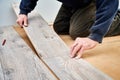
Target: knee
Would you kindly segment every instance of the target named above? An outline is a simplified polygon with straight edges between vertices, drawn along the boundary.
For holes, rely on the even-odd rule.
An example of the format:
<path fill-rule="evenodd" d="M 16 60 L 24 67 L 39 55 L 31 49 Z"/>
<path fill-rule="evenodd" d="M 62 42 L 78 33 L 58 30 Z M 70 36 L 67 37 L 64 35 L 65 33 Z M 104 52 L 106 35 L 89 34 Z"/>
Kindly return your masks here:
<path fill-rule="evenodd" d="M 54 30 L 57 34 L 59 31 L 59 30 L 57 26 L 60 26 L 58 25 L 55 23 L 54 22 L 53 27 Z"/>
<path fill-rule="evenodd" d="M 70 30 L 69 32 L 69 36 L 70 35 L 72 39 L 76 39 L 78 37 L 86 37 L 90 34 L 89 33 L 88 31 L 81 31 L 77 32 L 77 31 Z"/>
<path fill-rule="evenodd" d="M 56 25 L 57 24 L 53 23 L 53 28 L 56 32 Z"/>
<path fill-rule="evenodd" d="M 80 33 L 78 34 L 74 31 L 69 31 L 69 33 L 70 37 L 74 40 L 78 37 L 80 37 Z"/>
<path fill-rule="evenodd" d="M 76 36 L 75 32 L 74 32 L 70 30 L 69 33 L 70 36 L 73 40 L 76 39 Z"/>

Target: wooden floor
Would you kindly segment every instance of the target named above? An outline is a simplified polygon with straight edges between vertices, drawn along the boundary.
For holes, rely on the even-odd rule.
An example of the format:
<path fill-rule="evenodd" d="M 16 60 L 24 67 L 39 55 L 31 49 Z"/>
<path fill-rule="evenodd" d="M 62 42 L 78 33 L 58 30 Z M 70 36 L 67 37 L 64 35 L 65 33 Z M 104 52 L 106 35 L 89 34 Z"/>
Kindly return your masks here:
<path fill-rule="evenodd" d="M 83 58 L 97 68 L 104 72 L 110 76 L 114 79 L 116 80 L 120 80 L 120 75 L 119 77 L 120 73 L 120 68 L 119 70 L 120 66 L 120 36 L 116 36 L 114 37 L 110 37 L 104 38 L 103 43 L 99 45 L 95 48 L 91 50 L 89 50 L 85 52 L 84 53 Z M 74 41 L 69 37 L 71 36 L 65 35 L 60 35 L 60 36 L 69 47 Z"/>
<path fill-rule="evenodd" d="M 119 70 L 120 66 L 120 36 L 116 36 L 114 37 L 110 37 L 104 38 L 103 43 L 98 45 L 97 47 L 91 50 L 85 51 L 83 57 L 84 61 L 85 60 L 91 64 L 98 69 L 105 73 L 111 77 L 115 80 L 120 80 L 120 68 Z M 15 27 L 15 29 L 25 41 L 30 47 L 34 50 L 34 49 L 31 44 L 24 30 L 23 29 L 19 27 Z M 69 35 L 60 35 L 60 36 L 65 43 L 70 47 L 70 45 L 75 41 L 71 39 Z"/>

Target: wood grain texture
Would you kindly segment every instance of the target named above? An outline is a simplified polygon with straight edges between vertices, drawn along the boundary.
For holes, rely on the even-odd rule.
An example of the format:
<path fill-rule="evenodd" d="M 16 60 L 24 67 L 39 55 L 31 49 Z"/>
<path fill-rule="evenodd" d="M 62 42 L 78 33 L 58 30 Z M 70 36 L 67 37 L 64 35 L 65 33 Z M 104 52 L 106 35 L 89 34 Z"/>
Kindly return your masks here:
<path fill-rule="evenodd" d="M 120 59 L 120 35 L 117 36 L 108 37 L 104 37 L 102 44 L 100 44 L 93 49 L 85 51 L 83 57 L 84 61 L 85 60 L 91 64 L 95 67 L 102 71 L 113 78 L 113 80 L 120 80 L 120 76 L 117 75 L 120 74 L 120 68 L 119 70 L 120 66 L 120 61 L 119 63 Z M 71 39 L 69 35 L 60 35 L 60 36 L 68 46 L 69 46 L 75 41 Z"/>
<path fill-rule="evenodd" d="M 48 65 L 55 73 L 59 78 L 61 80 L 113 80 L 105 74 L 100 71 L 99 71 L 94 67 L 85 61 L 86 60 L 80 59 L 70 59 L 69 57 L 65 56 L 61 57 L 57 57 L 46 59 L 43 60 L 48 64 Z"/>
<path fill-rule="evenodd" d="M 44 20 L 38 13 L 34 11 L 35 12 L 31 12 L 31 14 L 29 14 L 28 20 L 29 18 L 29 23 L 28 27 L 24 27 L 25 31 L 34 47 L 35 47 L 36 50 L 39 55 L 44 58 L 48 58 L 58 56 L 68 55 L 69 53 L 69 49 L 68 49 L 66 44 L 62 41 L 60 37 L 58 37 L 58 35 L 53 31 L 55 30 L 52 30 Z M 19 12 L 18 5 L 14 4 L 13 7 L 17 15 L 18 15 Z M 59 47 L 61 48 L 58 48 Z M 67 54 L 64 54 L 65 53 Z"/>
<path fill-rule="evenodd" d="M 47 24 L 40 16 L 38 13 L 33 12 L 31 13 L 30 13 L 28 18 L 29 20 L 29 25 L 28 27 L 24 27 L 26 33 L 31 41 L 37 52 L 45 62 L 50 68 L 57 76 L 60 80 L 111 80 L 111 78 L 110 78 L 106 75 L 93 67 L 88 63 L 81 59 L 82 60 L 78 60 L 72 59 L 68 56 L 69 54 L 69 49 L 66 45 L 61 39 Z M 17 15 L 18 13 L 18 5 L 14 4 L 13 7 L 16 13 Z"/>
<path fill-rule="evenodd" d="M 6 40 L 6 42 L 4 46 L 0 44 L 0 80 L 56 80 L 56 79 L 48 69 L 36 55 L 29 47 L 20 37 L 15 30 L 11 27 L 4 27 L 2 28 L 1 26 L 0 31 L 0 42 L 2 42 L 5 38 Z"/>
<path fill-rule="evenodd" d="M 120 65 L 119 60 L 120 62 L 120 48 L 119 50 L 120 44 L 120 36 L 115 36 L 113 37 L 106 37 L 103 39 L 103 43 L 99 45 L 95 48 L 91 50 L 86 51 L 83 56 L 83 59 L 90 63 L 90 64 L 103 72 L 113 78 L 113 80 L 119 80 L 120 78 L 120 76 L 117 75 L 120 74 L 120 68 L 119 70 Z M 25 42 L 30 46 L 31 46 L 31 45 L 23 28 L 22 28 L 17 25 L 15 25 L 15 29 L 20 35 Z M 69 46 L 74 42 L 69 35 L 59 35 L 65 43 Z M 101 52 L 102 50 L 102 54 Z"/>

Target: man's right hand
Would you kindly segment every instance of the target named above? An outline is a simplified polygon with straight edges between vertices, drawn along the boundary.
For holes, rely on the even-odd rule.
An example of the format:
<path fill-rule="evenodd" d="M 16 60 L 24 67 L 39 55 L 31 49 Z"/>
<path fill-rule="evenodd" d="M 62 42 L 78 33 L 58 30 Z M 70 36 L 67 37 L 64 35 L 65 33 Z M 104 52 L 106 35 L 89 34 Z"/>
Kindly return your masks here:
<path fill-rule="evenodd" d="M 18 17 L 18 19 L 16 21 L 21 27 L 26 26 L 28 26 L 28 19 L 27 15 L 24 14 L 20 14 Z"/>

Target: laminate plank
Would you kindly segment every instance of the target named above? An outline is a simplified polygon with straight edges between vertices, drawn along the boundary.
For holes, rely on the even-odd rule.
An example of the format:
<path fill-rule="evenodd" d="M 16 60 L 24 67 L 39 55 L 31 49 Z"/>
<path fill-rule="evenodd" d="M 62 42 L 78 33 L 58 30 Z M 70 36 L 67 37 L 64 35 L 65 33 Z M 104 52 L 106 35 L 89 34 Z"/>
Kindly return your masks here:
<path fill-rule="evenodd" d="M 25 31 L 34 47 L 39 55 L 44 58 L 48 58 L 52 57 L 51 58 L 59 55 L 61 56 L 62 54 L 62 56 L 66 54 L 63 53 L 68 53 L 65 55 L 68 55 L 69 53 L 69 49 L 68 49 L 66 44 L 62 41 L 60 37 L 58 37 L 58 36 L 54 31 L 54 30 L 50 28 L 43 18 L 35 11 L 32 12 L 28 15 L 29 23 L 28 27 L 24 27 Z M 13 7 L 13 8 L 17 15 L 18 15 L 19 11 L 18 4 L 14 4 Z"/>
<path fill-rule="evenodd" d="M 112 80 L 112 78 L 111 78 L 105 74 L 94 67 L 84 60 L 82 59 L 70 59 L 69 57 L 65 56 L 61 57 L 57 57 L 46 59 L 43 60 L 46 62 L 46 63 L 54 72 L 59 78 L 61 80 Z"/>
<path fill-rule="evenodd" d="M 0 44 L 0 80 L 55 80 L 57 79 L 45 65 L 29 47 L 24 41 L 17 33 L 12 27 L 1 27 L 0 30 L 0 43 L 2 43 L 6 38 L 6 43 L 4 45 Z"/>

